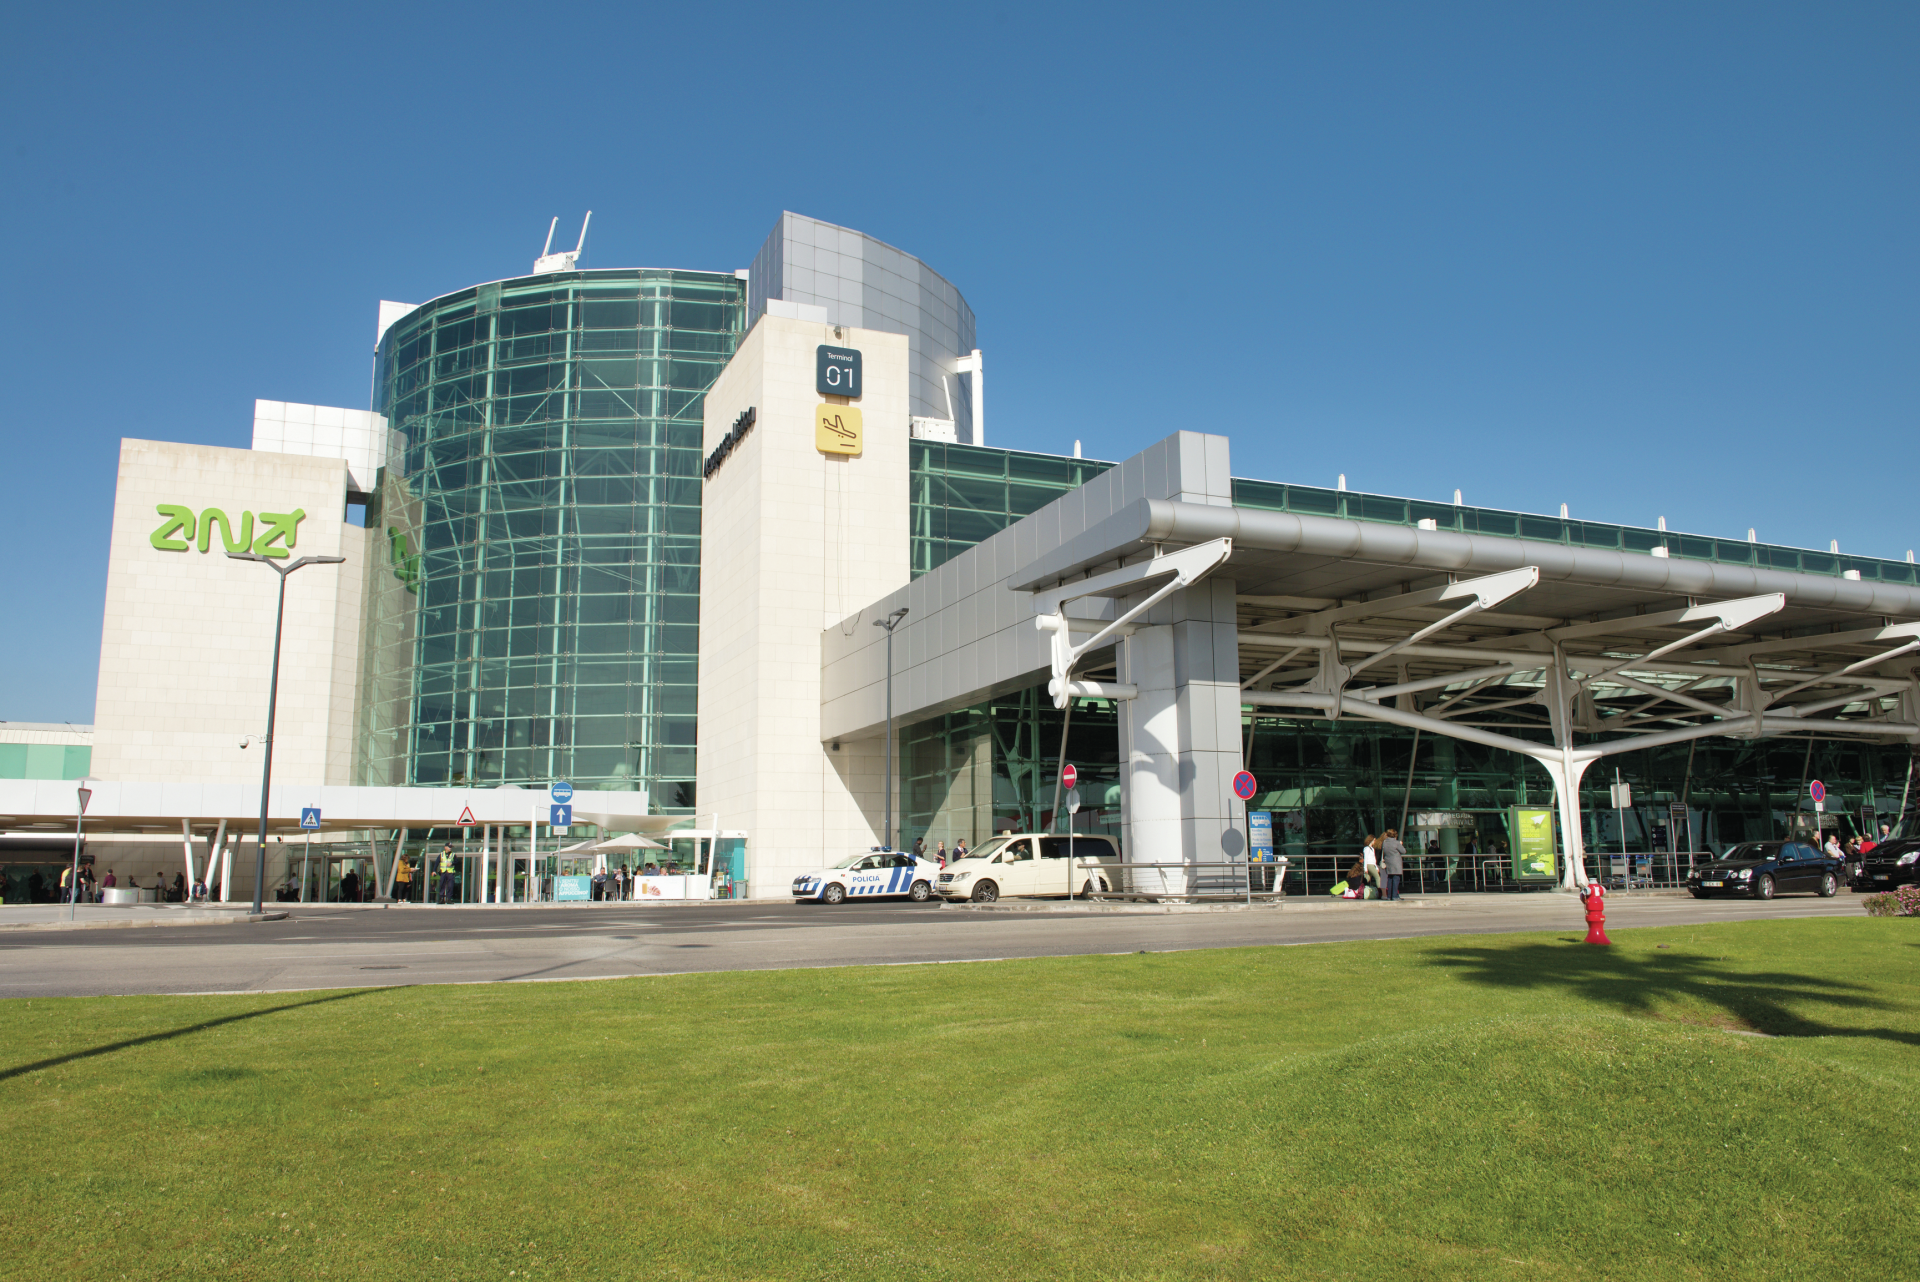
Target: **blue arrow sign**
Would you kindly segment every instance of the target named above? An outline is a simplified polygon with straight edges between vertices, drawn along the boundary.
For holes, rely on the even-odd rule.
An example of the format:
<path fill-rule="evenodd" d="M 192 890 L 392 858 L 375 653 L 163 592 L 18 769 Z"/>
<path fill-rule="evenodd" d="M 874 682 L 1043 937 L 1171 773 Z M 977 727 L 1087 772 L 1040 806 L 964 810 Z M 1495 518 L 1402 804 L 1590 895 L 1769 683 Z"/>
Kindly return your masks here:
<path fill-rule="evenodd" d="M 551 784 L 550 793 L 552 802 L 557 805 L 567 805 L 572 801 L 574 794 L 574 789 L 570 782 L 559 781 Z"/>
<path fill-rule="evenodd" d="M 571 813 L 572 809 L 571 805 L 555 804 L 550 807 L 550 824 L 554 827 L 567 827 L 571 825 Z"/>
<path fill-rule="evenodd" d="M 300 824 L 301 829 L 318 830 L 321 826 L 321 810 L 316 807 L 303 807 L 301 811 Z"/>

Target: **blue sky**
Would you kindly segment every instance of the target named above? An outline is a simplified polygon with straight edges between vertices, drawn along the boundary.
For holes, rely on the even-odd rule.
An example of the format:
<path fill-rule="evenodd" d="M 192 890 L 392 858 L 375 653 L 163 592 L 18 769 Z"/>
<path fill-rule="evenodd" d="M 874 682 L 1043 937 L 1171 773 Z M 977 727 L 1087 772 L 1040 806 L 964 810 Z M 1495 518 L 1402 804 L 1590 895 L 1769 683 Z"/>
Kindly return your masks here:
<path fill-rule="evenodd" d="M 1920 9 L 1910 4 L 1013 5 L 967 5 L 40 6 L 15 12 L 0 57 L 6 179 L 0 210 L 0 427 L 12 465 L 4 584 L 18 621 L 0 637 L 0 719 L 90 721 L 117 444 L 124 435 L 245 447 L 254 398 L 365 406 L 377 299 L 416 300 L 527 269 L 554 214 L 567 229 L 592 207 L 591 266 L 745 267 L 783 207 L 862 229 L 921 257 L 958 284 L 976 311 L 989 372 L 989 442 L 1117 459 L 1179 427 L 1229 433 L 1237 474 L 1428 497 L 1464 490 L 1468 502 L 1675 528 L 1896 557 L 1920 542 L 1909 494 L 1916 466 Z"/>

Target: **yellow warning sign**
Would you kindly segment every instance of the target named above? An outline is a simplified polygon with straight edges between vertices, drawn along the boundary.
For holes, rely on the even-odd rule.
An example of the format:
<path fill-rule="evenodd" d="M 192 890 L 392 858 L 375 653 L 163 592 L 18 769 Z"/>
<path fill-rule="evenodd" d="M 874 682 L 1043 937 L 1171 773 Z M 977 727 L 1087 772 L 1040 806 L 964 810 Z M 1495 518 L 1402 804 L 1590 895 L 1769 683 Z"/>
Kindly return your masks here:
<path fill-rule="evenodd" d="M 834 404 L 820 404 L 816 411 L 816 448 L 823 453 L 850 455 L 859 455 L 862 450 L 862 414 L 860 408 Z"/>

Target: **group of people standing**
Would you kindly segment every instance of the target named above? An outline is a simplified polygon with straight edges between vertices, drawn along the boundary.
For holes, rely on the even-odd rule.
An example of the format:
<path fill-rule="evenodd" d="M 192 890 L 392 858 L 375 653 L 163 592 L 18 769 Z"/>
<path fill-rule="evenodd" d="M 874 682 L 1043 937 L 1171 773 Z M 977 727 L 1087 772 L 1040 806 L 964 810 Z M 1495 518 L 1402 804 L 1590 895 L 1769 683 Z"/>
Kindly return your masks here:
<path fill-rule="evenodd" d="M 957 840 L 954 849 L 950 856 L 945 839 L 938 840 L 935 851 L 929 852 L 926 848 L 924 837 L 915 840 L 912 851 L 913 856 L 917 859 L 933 859 L 942 870 L 948 865 L 949 857 L 956 862 L 969 856 L 964 838 Z"/>
<path fill-rule="evenodd" d="M 1406 850 L 1395 829 L 1388 829 L 1382 835 L 1367 834 L 1359 856 L 1347 871 L 1341 895 L 1347 898 L 1376 898 L 1395 901 L 1401 899 Z"/>

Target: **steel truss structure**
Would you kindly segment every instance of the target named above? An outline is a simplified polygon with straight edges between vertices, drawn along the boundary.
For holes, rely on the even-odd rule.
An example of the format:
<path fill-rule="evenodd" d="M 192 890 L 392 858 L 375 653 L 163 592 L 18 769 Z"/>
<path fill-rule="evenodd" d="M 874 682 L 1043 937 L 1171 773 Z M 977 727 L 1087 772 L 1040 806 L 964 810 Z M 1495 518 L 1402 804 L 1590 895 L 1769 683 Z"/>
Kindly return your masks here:
<path fill-rule="evenodd" d="M 1784 592 L 1576 621 L 1522 612 L 1526 596 L 1540 584 L 1539 568 L 1530 567 L 1359 602 L 1242 596 L 1240 606 L 1255 615 L 1282 611 L 1286 617 L 1241 628 L 1243 706 L 1325 718 L 1360 717 L 1521 753 L 1539 762 L 1553 780 L 1566 854 L 1562 884 L 1569 889 L 1585 882 L 1578 796 L 1583 772 L 1604 757 L 1708 736 L 1861 735 L 1920 741 L 1920 687 L 1912 659 L 1920 648 L 1920 623 L 1891 623 L 1768 638 L 1763 629 L 1787 609 Z M 1397 680 L 1363 683 L 1357 678 L 1390 659 Z"/>
<path fill-rule="evenodd" d="M 1606 757 L 1706 737 L 1863 736 L 1920 746 L 1920 591 L 1845 574 L 1825 575 L 1683 561 L 1667 555 L 1610 551 L 1180 501 L 1135 503 L 1025 577 L 1037 624 L 1052 635 L 1052 692 L 1058 705 L 1082 693 L 1129 699 L 1134 689 L 1074 674 L 1089 652 L 1125 637 L 1154 604 L 1212 574 L 1234 580 L 1243 713 L 1312 719 L 1363 718 L 1519 753 L 1538 761 L 1554 783 L 1565 857 L 1561 885 L 1570 890 L 1585 882 L 1578 788 L 1587 767 Z M 1086 597 L 1110 599 L 1108 622 L 1066 617 L 1067 604 Z"/>

